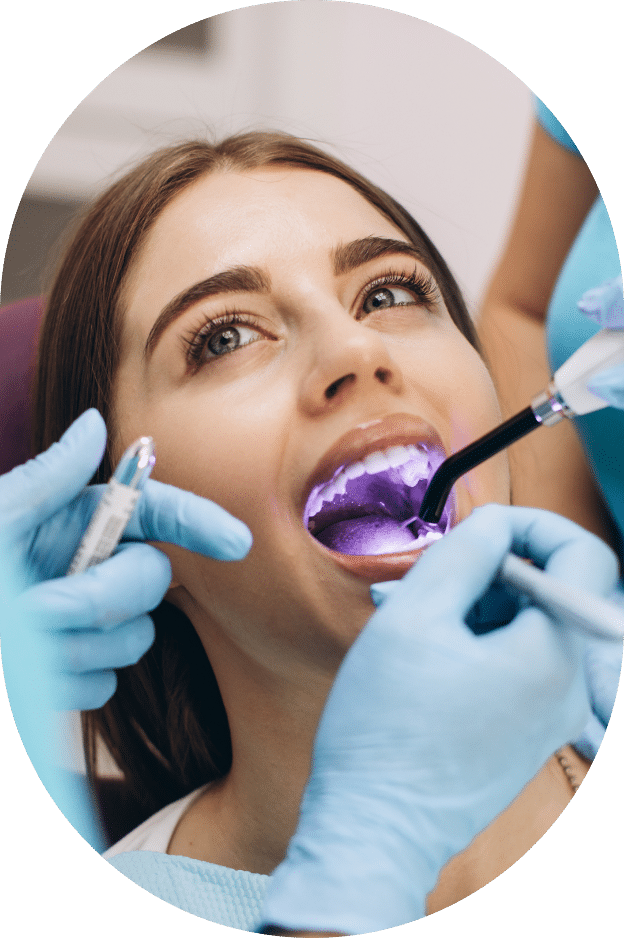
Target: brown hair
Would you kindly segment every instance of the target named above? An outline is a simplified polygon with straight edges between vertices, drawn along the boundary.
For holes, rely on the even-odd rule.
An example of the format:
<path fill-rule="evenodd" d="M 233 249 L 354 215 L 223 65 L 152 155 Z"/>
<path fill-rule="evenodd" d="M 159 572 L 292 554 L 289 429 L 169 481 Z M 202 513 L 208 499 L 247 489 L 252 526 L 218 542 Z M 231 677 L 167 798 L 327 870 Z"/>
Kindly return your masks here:
<path fill-rule="evenodd" d="M 84 214 L 59 266 L 49 297 L 40 339 L 34 398 L 34 453 L 50 446 L 85 409 L 96 406 L 114 433 L 111 391 L 118 363 L 124 280 L 153 223 L 173 198 L 200 177 L 214 171 L 242 171 L 276 164 L 322 171 L 345 181 L 399 228 L 411 242 L 421 249 L 441 290 L 452 319 L 477 350 L 476 333 L 457 284 L 440 254 L 413 218 L 395 200 L 340 161 L 304 141 L 283 133 L 247 132 L 214 144 L 204 141 L 192 141 L 159 150 L 112 185 Z M 225 776 L 231 764 L 229 727 L 217 683 L 198 636 L 185 616 L 165 601 L 152 614 L 156 629 L 155 643 L 137 665 L 119 671 L 117 693 L 101 710 L 83 713 L 83 732 L 88 775 L 93 784 L 97 774 L 96 741 L 99 734 L 109 749 L 146 815 L 211 780 Z M 112 471 L 108 450 L 94 481 L 106 480 Z"/>

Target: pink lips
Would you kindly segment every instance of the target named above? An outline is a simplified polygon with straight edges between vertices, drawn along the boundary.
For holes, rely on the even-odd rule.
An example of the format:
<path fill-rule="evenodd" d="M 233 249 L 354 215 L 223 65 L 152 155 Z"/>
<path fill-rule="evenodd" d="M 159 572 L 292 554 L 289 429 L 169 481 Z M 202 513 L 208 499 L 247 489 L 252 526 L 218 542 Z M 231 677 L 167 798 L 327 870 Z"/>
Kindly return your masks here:
<path fill-rule="evenodd" d="M 439 449 L 443 459 L 447 455 L 441 439 L 435 428 L 420 418 L 409 414 L 398 413 L 363 424 L 344 434 L 322 457 L 308 479 L 301 499 L 300 512 L 302 517 L 307 499 L 315 486 L 328 481 L 344 466 L 362 459 L 373 452 L 398 445 L 425 443 L 429 449 Z M 403 576 L 422 553 L 422 549 L 393 554 L 369 555 L 355 555 L 343 554 L 325 547 L 315 539 L 311 538 L 318 549 L 347 571 L 357 576 L 372 580 L 394 579 Z"/>

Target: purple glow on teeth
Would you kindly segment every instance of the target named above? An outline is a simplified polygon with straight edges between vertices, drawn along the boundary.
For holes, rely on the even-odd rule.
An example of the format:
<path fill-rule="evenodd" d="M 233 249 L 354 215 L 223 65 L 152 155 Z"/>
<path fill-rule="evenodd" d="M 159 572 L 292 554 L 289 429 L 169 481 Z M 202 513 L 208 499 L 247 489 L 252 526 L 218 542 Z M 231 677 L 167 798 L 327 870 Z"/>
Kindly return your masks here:
<path fill-rule="evenodd" d="M 439 449 L 429 450 L 422 444 L 404 446 L 395 446 L 369 455 L 361 461 L 341 468 L 330 481 L 315 487 L 307 501 L 304 522 L 313 536 L 330 549 L 341 553 L 355 555 L 377 555 L 417 549 L 435 541 L 446 533 L 450 523 L 450 507 L 446 507 L 440 523 L 436 525 L 426 524 L 418 519 L 418 511 L 430 479 L 445 457 Z"/>

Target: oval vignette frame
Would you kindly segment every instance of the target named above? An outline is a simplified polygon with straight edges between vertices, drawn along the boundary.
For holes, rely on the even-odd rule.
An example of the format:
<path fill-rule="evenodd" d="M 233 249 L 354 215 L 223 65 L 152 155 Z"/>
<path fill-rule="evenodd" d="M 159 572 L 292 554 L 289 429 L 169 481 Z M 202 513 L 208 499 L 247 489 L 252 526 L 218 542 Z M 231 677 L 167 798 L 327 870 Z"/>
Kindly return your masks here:
<path fill-rule="evenodd" d="M 539 919 L 541 929 L 575 935 L 621 918 L 619 891 L 624 828 L 620 792 L 624 775 L 622 698 L 620 694 L 606 739 L 590 776 L 564 816 L 522 860 L 485 889 L 429 919 L 397 929 L 395 934 L 455 935 L 460 928 L 464 933 L 523 935 Z M 616 234 L 622 244 L 624 221 L 621 174 L 616 166 L 618 137 L 608 120 L 622 108 L 615 95 L 620 29 L 605 0 L 592 3 L 589 21 L 570 15 L 568 5 L 548 0 L 528 0 L 515 6 L 515 19 L 492 0 L 425 2 L 394 2 L 368 4 L 417 16 L 472 42 L 512 70 L 546 100 L 586 154 L 607 203 Z M 226 935 L 232 932 L 184 913 L 142 891 L 100 860 L 70 827 L 44 791 L 22 748 L 2 687 L 0 709 L 5 771 L 2 776 L 3 824 L 6 870 L 13 871 L 2 907 L 2 923 L 17 921 L 30 932 L 47 930 L 52 919 L 67 936 L 84 934 L 97 938 L 140 928 L 156 938 L 178 931 L 185 936 Z M 104 11 L 69 0 L 61 0 L 50 10 L 23 7 L 1 14 L 10 39 L 1 64 L 7 96 L 3 164 L 6 178 L 0 216 L 5 244 L 17 203 L 43 148 L 71 110 L 99 81 L 139 49 L 190 22 L 233 9 L 231 3 L 183 1 L 172 11 L 152 9 L 146 24 L 143 5 L 111 0 Z M 89 68 L 85 68 L 84 34 L 89 32 L 99 42 L 88 49 Z M 590 44 L 597 50 L 589 68 L 583 67 L 582 51 Z M 569 118 L 577 106 L 583 112 L 577 123 Z M 40 850 L 36 846 L 33 832 L 39 832 Z M 32 30 L 32 19 L 38 17 L 39 28 Z"/>

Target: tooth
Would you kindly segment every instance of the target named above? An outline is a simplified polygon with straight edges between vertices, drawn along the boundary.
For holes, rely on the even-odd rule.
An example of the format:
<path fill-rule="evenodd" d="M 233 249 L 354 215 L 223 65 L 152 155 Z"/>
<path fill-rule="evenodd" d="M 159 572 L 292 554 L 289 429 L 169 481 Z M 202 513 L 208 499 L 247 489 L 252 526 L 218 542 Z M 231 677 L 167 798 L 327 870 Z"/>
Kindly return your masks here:
<path fill-rule="evenodd" d="M 344 474 L 347 479 L 354 479 L 359 477 L 364 474 L 366 470 L 363 462 L 359 461 L 346 467 Z"/>
<path fill-rule="evenodd" d="M 417 444 L 408 444 L 406 447 L 410 461 L 417 462 L 422 465 L 425 471 L 428 469 L 429 457 L 424 444 L 421 443 Z"/>
<path fill-rule="evenodd" d="M 386 470 L 390 468 L 384 454 L 380 452 L 373 452 L 365 457 L 362 461 L 366 472 L 370 474 L 374 474 Z"/>
<path fill-rule="evenodd" d="M 386 450 L 384 454 L 388 462 L 392 468 L 402 465 L 409 460 L 410 456 L 407 447 L 402 445 L 400 446 L 393 446 Z"/>
<path fill-rule="evenodd" d="M 418 538 L 419 546 L 424 546 L 434 542 L 441 538 L 443 536 L 441 532 L 427 531 L 429 532 L 420 532 Z"/>
<path fill-rule="evenodd" d="M 314 493 L 309 501 L 307 511 L 307 517 L 308 521 L 317 514 L 320 510 L 323 504 L 322 496 L 318 493 Z"/>
<path fill-rule="evenodd" d="M 322 498 L 323 502 L 331 502 L 336 494 L 336 479 L 330 483 L 322 490 L 320 494 Z"/>
<path fill-rule="evenodd" d="M 347 477 L 345 473 L 343 472 L 334 480 L 333 485 L 334 491 L 334 495 L 344 495 L 346 491 Z"/>
<path fill-rule="evenodd" d="M 416 485 L 418 481 L 427 477 L 428 471 L 428 464 L 426 460 L 424 464 L 421 462 L 409 462 L 399 467 L 395 470 L 400 473 L 402 479 L 405 485 L 412 487 Z"/>

